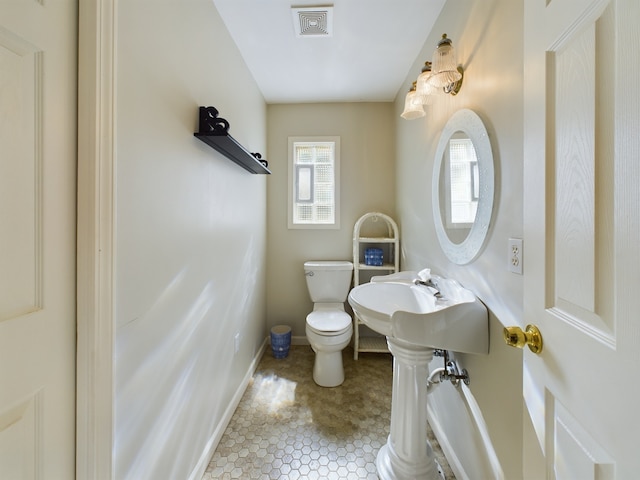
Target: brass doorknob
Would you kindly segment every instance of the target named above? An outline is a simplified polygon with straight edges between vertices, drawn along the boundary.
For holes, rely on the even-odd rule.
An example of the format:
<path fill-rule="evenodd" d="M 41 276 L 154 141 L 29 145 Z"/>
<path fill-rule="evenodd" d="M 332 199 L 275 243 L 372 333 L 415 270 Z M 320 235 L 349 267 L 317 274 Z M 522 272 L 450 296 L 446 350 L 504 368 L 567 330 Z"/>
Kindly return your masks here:
<path fill-rule="evenodd" d="M 540 354 L 543 348 L 543 342 L 541 334 L 538 328 L 534 325 L 527 325 L 525 332 L 518 326 L 505 327 L 503 332 L 505 341 L 507 345 L 522 349 L 527 344 L 533 353 Z"/>

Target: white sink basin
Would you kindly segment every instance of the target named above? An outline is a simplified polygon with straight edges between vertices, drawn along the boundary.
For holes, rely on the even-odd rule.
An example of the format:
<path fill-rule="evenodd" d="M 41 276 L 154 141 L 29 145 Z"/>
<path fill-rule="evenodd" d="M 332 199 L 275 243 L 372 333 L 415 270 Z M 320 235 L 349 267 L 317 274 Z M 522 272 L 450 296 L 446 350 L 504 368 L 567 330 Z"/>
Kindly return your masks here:
<path fill-rule="evenodd" d="M 464 288 L 456 281 L 435 276 L 431 277 L 441 297 L 436 297 L 434 288 L 414 283 L 418 276 L 416 272 L 400 272 L 399 274 L 377 277 L 370 283 L 360 285 L 352 289 L 348 296 L 348 300 L 354 311 L 365 324 L 378 333 L 415 345 L 467 353 L 478 353 L 487 354 L 489 346 L 488 335 L 488 313 L 485 307 L 472 292 Z"/>

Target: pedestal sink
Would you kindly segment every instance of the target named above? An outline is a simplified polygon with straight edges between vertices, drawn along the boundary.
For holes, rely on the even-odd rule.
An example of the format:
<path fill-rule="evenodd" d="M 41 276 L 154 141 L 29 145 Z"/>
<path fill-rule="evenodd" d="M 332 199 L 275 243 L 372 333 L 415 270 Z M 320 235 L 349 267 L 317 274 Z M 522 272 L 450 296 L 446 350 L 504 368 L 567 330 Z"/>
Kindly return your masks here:
<path fill-rule="evenodd" d="M 360 285 L 351 290 L 348 300 L 354 311 L 365 324 L 375 331 L 386 336 L 389 348 L 394 358 L 390 435 L 386 444 L 379 452 L 377 458 L 377 469 L 380 480 L 441 479 L 433 453 L 427 439 L 427 390 L 428 366 L 435 348 L 467 353 L 488 354 L 488 314 L 486 308 L 471 291 L 467 290 L 454 280 L 433 276 L 427 280 L 416 272 L 402 272 L 394 275 L 375 277 L 372 282 Z"/>

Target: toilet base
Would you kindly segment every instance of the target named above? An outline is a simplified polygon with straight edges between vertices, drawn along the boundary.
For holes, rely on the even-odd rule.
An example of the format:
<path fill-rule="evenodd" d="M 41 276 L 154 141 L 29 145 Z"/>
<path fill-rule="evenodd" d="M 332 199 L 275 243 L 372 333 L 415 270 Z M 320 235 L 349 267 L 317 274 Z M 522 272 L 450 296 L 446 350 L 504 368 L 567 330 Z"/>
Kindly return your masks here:
<path fill-rule="evenodd" d="M 316 354 L 313 371 L 313 378 L 315 383 L 323 387 L 335 387 L 341 385 L 344 381 L 344 372 L 342 354 L 342 350 L 327 352 L 319 351 L 315 348 L 313 349 Z"/>
<path fill-rule="evenodd" d="M 316 384 L 323 387 L 336 387 L 342 384 L 344 380 L 344 369 L 343 365 L 342 352 L 350 342 L 352 335 L 352 325 L 348 316 L 342 312 L 348 320 L 346 328 L 331 335 L 322 334 L 316 331 L 307 323 L 306 330 L 307 338 L 315 354 L 315 358 L 313 370 L 313 378 Z"/>

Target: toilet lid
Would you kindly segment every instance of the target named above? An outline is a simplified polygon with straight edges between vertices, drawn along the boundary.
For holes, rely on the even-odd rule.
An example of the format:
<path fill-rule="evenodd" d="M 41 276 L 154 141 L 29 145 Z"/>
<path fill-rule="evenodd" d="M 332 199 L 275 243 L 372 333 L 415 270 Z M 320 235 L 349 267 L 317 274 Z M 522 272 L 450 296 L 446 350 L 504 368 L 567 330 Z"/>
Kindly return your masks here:
<path fill-rule="evenodd" d="M 351 318 L 345 311 L 328 311 L 314 311 L 308 314 L 306 318 L 306 321 L 309 326 L 315 330 L 321 332 L 336 332 L 346 329 L 351 323 Z"/>

